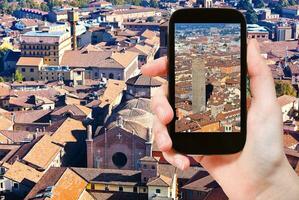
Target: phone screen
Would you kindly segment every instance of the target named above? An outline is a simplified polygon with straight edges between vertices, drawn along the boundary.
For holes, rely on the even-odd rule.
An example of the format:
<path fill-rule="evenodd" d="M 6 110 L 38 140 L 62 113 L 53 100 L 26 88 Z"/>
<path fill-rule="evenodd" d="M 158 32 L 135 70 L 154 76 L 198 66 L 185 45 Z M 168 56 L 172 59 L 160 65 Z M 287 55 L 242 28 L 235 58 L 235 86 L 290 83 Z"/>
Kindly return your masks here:
<path fill-rule="evenodd" d="M 233 132 L 237 133 L 241 132 L 241 93 L 240 89 L 241 79 L 241 61 L 240 56 L 241 34 L 241 24 L 237 23 L 175 23 L 175 120 L 175 133 L 191 132 L 204 134 L 208 132 L 215 133 Z"/>

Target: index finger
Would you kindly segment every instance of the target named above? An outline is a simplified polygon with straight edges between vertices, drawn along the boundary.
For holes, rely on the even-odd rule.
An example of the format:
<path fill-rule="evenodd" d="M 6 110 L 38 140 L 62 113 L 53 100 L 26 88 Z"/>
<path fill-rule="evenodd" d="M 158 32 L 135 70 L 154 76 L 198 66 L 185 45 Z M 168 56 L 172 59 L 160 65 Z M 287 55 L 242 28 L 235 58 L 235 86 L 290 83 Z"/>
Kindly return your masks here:
<path fill-rule="evenodd" d="M 152 62 L 146 64 L 142 66 L 141 70 L 142 74 L 149 76 L 160 76 L 167 75 L 168 69 L 168 61 L 166 56 L 159 58 L 155 60 Z"/>

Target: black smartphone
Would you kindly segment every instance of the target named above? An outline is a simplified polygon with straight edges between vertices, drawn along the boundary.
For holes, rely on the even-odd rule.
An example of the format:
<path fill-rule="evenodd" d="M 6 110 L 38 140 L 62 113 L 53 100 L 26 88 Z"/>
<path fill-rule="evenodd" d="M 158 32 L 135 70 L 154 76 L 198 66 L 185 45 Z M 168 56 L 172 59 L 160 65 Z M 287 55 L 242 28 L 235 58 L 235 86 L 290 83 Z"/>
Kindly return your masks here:
<path fill-rule="evenodd" d="M 173 144 L 173 148 L 177 151 L 185 154 L 194 155 L 229 154 L 238 152 L 242 150 L 244 146 L 246 138 L 246 76 L 247 72 L 246 55 L 246 21 L 242 13 L 234 9 L 202 8 L 179 9 L 173 13 L 169 22 L 169 39 L 168 54 L 169 74 L 168 78 L 169 82 L 169 92 L 168 97 L 175 114 L 173 119 L 168 128 Z"/>

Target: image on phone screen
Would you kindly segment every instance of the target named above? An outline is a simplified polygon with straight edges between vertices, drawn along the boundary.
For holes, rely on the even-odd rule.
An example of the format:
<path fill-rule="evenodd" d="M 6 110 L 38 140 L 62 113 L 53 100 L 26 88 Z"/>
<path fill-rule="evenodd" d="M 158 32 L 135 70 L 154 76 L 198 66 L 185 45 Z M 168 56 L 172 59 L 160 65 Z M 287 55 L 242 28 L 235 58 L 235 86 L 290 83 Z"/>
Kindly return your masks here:
<path fill-rule="evenodd" d="M 240 32 L 241 25 L 237 23 L 175 23 L 175 110 L 176 114 L 175 125 L 175 133 L 191 132 L 204 134 L 208 132 L 215 133 L 233 132 L 237 133 L 241 133 L 241 124 L 240 120 L 241 110 L 241 93 L 240 89 L 241 79 L 241 63 L 240 58 L 241 30 Z"/>

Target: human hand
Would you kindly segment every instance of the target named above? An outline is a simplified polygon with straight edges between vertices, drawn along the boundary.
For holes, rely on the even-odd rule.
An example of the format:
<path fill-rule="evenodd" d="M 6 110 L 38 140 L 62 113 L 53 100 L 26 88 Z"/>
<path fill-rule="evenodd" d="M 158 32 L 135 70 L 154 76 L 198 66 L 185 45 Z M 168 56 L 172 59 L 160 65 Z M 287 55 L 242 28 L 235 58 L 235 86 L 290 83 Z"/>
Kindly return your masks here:
<path fill-rule="evenodd" d="M 247 137 L 245 146 L 242 152 L 229 155 L 197 156 L 192 157 L 203 166 L 219 184 L 230 199 L 294 199 L 299 197 L 299 182 L 296 174 L 289 164 L 283 150 L 282 127 L 282 122 L 281 109 L 277 101 L 273 78 L 270 70 L 261 56 L 258 44 L 256 40 L 250 40 L 248 43 L 248 52 L 247 56 L 248 70 L 248 74 L 250 81 L 250 88 L 252 97 L 247 119 Z M 156 115 L 153 128 L 154 137 L 158 147 L 163 153 L 163 155 L 168 162 L 181 169 L 189 167 L 190 163 L 189 158 L 185 155 L 179 154 L 172 149 L 172 142 L 168 134 L 166 125 L 172 120 L 174 115 L 173 111 L 167 100 L 166 93 L 166 88 L 161 88 L 152 99 L 152 109 Z M 167 58 L 163 57 L 143 66 L 142 73 L 149 76 L 158 76 L 167 74 Z"/>

